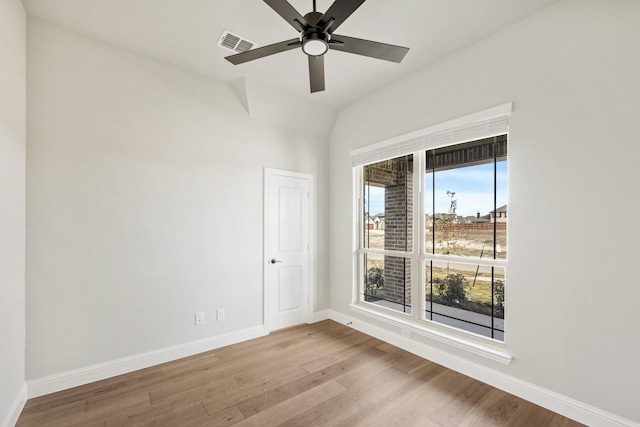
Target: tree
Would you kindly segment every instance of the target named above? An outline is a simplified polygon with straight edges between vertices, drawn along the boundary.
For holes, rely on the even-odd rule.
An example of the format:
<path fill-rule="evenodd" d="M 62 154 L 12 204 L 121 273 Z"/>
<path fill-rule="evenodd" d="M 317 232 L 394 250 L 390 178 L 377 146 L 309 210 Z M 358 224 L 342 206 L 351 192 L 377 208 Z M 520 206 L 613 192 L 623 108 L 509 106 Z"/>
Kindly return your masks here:
<path fill-rule="evenodd" d="M 440 231 L 440 237 L 438 241 L 445 255 L 454 254 L 459 254 L 466 247 L 459 241 L 465 237 L 465 228 L 460 224 L 456 213 L 457 207 L 457 199 L 455 199 L 455 192 L 448 190 L 446 193 L 450 200 L 449 213 L 441 218 L 434 218 L 434 227 L 437 224 Z"/>

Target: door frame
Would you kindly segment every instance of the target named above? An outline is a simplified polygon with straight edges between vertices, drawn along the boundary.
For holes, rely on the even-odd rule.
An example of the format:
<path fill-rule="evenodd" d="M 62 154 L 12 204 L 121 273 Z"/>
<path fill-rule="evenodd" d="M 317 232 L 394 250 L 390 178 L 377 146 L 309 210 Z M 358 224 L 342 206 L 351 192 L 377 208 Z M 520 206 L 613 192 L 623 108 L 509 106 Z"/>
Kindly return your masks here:
<path fill-rule="evenodd" d="M 281 176 L 308 180 L 309 196 L 309 219 L 307 217 L 309 234 L 308 238 L 309 246 L 307 253 L 308 273 L 307 284 L 307 289 L 302 290 L 307 299 L 305 306 L 304 321 L 307 323 L 312 323 L 314 309 L 315 271 L 316 267 L 313 261 L 315 258 L 315 203 L 314 178 L 312 174 L 269 168 L 264 168 L 264 182 L 263 195 L 264 199 L 263 212 L 263 297 L 264 301 L 263 316 L 263 322 L 266 334 L 271 332 L 269 321 L 269 311 L 271 303 L 269 290 L 269 269 L 270 265 L 269 252 L 270 237 L 269 232 L 270 185 L 272 176 Z"/>

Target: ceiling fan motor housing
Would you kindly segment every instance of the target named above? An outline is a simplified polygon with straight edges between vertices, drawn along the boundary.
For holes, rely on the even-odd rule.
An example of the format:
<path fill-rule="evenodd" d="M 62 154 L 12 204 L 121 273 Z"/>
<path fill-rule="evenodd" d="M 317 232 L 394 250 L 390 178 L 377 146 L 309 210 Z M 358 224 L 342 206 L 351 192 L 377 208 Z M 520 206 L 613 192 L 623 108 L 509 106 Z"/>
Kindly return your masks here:
<path fill-rule="evenodd" d="M 304 17 L 305 21 L 309 23 L 312 26 L 301 33 L 302 51 L 309 56 L 322 56 L 328 51 L 329 47 L 328 42 L 329 34 L 316 26 L 323 14 L 316 11 L 308 13 Z"/>

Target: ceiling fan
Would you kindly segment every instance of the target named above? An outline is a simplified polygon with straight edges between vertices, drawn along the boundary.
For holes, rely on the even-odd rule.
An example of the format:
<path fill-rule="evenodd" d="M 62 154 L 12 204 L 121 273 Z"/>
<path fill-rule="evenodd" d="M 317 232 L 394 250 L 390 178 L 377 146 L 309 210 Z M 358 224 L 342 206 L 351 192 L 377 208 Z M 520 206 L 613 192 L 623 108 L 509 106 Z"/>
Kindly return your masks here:
<path fill-rule="evenodd" d="M 236 65 L 300 47 L 308 57 L 311 93 L 325 90 L 324 67 L 324 54 L 330 49 L 371 57 L 398 63 L 402 61 L 409 48 L 339 35 L 333 32 L 366 0 L 336 0 L 324 14 L 316 11 L 316 0 L 313 0 L 313 11 L 303 16 L 299 14 L 287 0 L 263 0 L 269 6 L 300 33 L 299 37 L 229 56 L 224 58 Z"/>

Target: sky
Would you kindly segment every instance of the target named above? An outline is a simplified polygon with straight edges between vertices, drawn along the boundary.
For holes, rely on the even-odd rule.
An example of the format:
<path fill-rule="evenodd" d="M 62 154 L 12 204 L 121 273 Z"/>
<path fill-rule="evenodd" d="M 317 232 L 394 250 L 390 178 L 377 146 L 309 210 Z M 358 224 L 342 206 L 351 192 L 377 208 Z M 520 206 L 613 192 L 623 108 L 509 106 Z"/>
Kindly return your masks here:
<path fill-rule="evenodd" d="M 452 199 L 447 195 L 447 191 L 455 192 L 453 198 L 457 200 L 456 214 L 463 216 L 475 216 L 478 211 L 484 216 L 494 209 L 493 192 L 493 163 L 484 164 L 435 172 L 435 213 L 448 213 Z M 497 208 L 507 204 L 507 161 L 499 161 L 497 165 L 496 181 L 497 185 L 497 196 L 496 200 Z M 369 207 L 364 209 L 372 215 L 384 212 L 384 189 L 371 186 L 370 191 Z M 430 215 L 434 212 L 431 207 L 433 200 L 433 189 L 432 174 L 425 174 L 425 213 Z"/>

